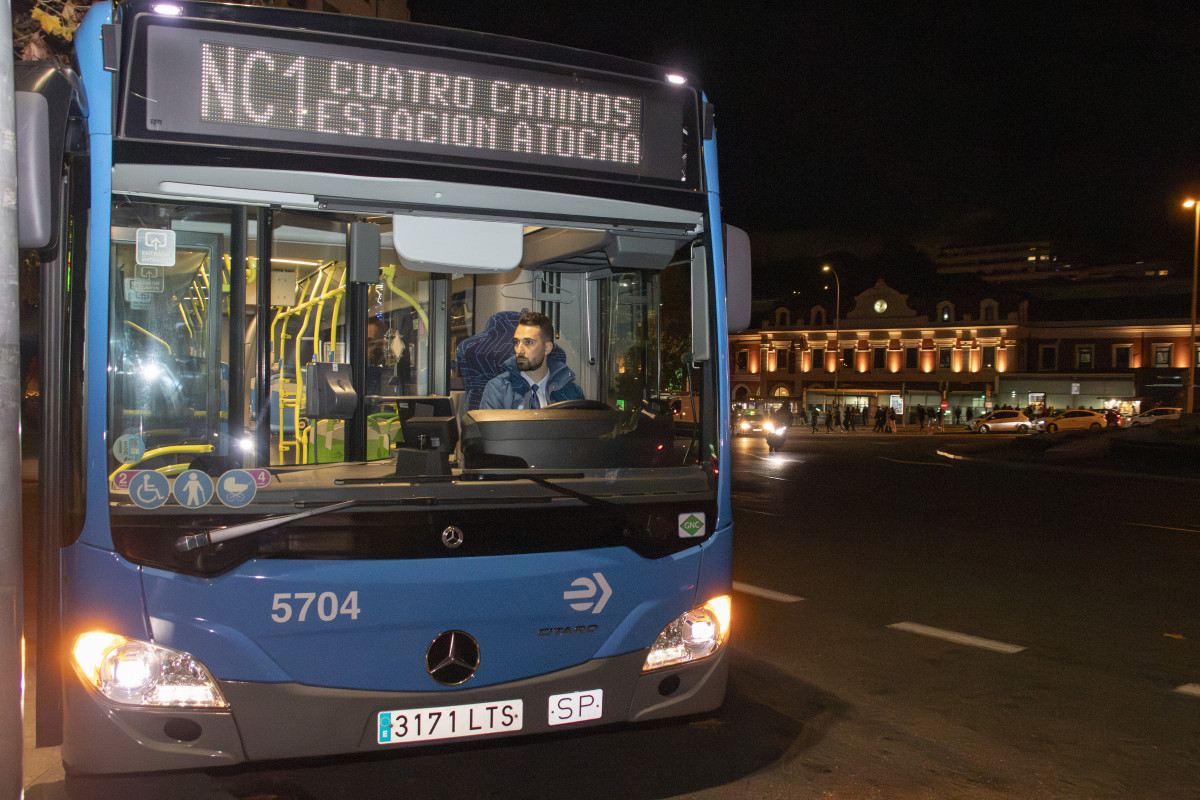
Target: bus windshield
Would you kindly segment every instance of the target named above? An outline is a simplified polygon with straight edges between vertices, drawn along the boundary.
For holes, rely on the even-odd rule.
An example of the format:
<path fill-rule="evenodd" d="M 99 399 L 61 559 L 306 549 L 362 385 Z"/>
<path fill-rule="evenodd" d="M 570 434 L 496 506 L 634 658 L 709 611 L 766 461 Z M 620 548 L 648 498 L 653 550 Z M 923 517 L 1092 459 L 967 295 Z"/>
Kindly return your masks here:
<path fill-rule="evenodd" d="M 486 274 L 425 272 L 405 265 L 393 245 L 391 217 L 293 211 L 258 213 L 247 207 L 168 203 L 121 195 L 112 206 L 109 393 L 110 497 L 117 542 L 142 542 L 151 510 L 196 530 L 227 525 L 253 513 L 285 514 L 311 503 L 355 500 L 356 514 L 375 506 L 420 508 L 422 504 L 545 502 L 570 496 L 631 498 L 643 492 L 710 495 L 716 424 L 713 379 L 692 363 L 692 261 L 705 255 L 687 239 L 637 239 L 612 230 L 557 228 L 524 224 L 522 262 L 529 265 Z M 531 409 L 514 355 L 517 327 L 526 311 L 545 315 L 555 334 L 545 359 L 548 397 Z M 354 231 L 365 223 L 380 245 L 358 247 Z M 487 401 L 489 381 L 505 403 Z"/>

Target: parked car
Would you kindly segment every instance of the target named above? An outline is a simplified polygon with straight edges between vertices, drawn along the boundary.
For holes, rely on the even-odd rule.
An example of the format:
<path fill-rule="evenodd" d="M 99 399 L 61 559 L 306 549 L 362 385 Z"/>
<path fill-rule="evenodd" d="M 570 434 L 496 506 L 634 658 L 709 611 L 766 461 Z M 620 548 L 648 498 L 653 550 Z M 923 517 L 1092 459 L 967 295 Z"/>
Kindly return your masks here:
<path fill-rule="evenodd" d="M 1038 419 L 1035 424 L 1035 431 L 1053 433 L 1061 430 L 1071 430 L 1078 429 L 1099 430 L 1106 427 L 1107 422 L 1104 413 L 1083 409 L 1068 409 L 1057 413 L 1050 417 Z"/>
<path fill-rule="evenodd" d="M 1128 424 L 1132 426 L 1147 425 L 1162 420 L 1179 419 L 1183 409 L 1176 407 L 1156 407 L 1140 413 L 1132 417 Z"/>
<path fill-rule="evenodd" d="M 1005 409 L 1000 409 L 989 413 L 968 423 L 966 430 L 970 432 L 986 433 L 997 432 L 1006 432 L 1027 433 L 1031 428 L 1032 422 L 1022 411 Z"/>

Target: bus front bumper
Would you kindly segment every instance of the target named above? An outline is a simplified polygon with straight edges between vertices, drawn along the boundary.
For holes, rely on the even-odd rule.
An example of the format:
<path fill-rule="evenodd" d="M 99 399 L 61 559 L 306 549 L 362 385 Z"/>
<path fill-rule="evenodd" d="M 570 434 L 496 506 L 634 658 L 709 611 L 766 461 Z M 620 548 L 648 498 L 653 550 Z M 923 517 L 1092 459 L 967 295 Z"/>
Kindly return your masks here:
<path fill-rule="evenodd" d="M 703 713 L 722 705 L 727 681 L 727 645 L 705 660 L 642 674 L 645 651 L 604 659 L 521 681 L 486 687 L 423 692 L 378 692 L 322 688 L 291 683 L 273 684 L 218 681 L 230 707 L 218 710 L 131 707 L 110 703 L 74 680 L 68 682 L 63 762 L 73 774 L 97 774 L 209 768 L 250 761 L 332 755 L 446 743 L 462 738 L 480 739 L 550 733 L 620 722 L 633 722 Z M 453 709 L 459 710 L 454 737 L 400 740 L 418 724 L 445 733 Z M 392 711 L 397 720 L 386 733 L 386 719 L 381 713 Z M 428 713 L 404 714 L 417 709 Z"/>

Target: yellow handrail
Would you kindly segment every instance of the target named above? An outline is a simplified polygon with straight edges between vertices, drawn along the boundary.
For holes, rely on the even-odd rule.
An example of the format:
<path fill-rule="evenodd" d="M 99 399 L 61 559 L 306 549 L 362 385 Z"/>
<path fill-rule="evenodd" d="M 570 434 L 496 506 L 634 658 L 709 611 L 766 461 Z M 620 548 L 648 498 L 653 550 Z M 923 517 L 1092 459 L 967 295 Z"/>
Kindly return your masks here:
<path fill-rule="evenodd" d="M 411 304 L 413 308 L 419 316 L 427 329 L 430 327 L 428 316 L 420 304 L 410 295 L 397 287 L 394 283 L 394 279 L 396 266 L 390 264 L 381 267 L 380 271 L 389 289 L 394 293 Z"/>
<path fill-rule="evenodd" d="M 172 350 L 170 346 L 167 342 L 138 325 L 127 320 L 126 320 L 124 324 L 133 328 L 163 345 L 166 349 L 168 355 L 172 355 Z"/>
<path fill-rule="evenodd" d="M 109 475 L 109 482 L 113 481 L 117 474 L 132 468 L 145 461 L 159 456 L 183 453 L 208 453 L 214 451 L 214 445 L 170 445 L 146 451 L 138 461 L 131 464 L 122 464 Z M 170 465 L 162 469 L 166 470 L 179 465 Z"/>

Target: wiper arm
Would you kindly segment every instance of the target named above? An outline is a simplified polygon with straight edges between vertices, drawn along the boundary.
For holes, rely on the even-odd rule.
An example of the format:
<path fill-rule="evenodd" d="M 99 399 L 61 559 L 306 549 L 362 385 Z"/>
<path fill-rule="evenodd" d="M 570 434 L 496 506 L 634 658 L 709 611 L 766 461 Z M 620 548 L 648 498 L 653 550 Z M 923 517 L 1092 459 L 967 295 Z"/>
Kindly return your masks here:
<path fill-rule="evenodd" d="M 616 510 L 623 516 L 627 517 L 627 510 L 626 506 L 569 488 L 553 482 L 542 476 L 532 475 L 526 475 L 520 477 L 543 487 L 570 497 L 580 500 L 586 504 L 610 510 Z"/>
<path fill-rule="evenodd" d="M 358 500 L 348 500 L 294 513 L 216 529 L 200 534 L 182 536 L 176 540 L 175 546 L 178 551 L 185 552 L 241 537 L 309 517 L 343 509 L 356 504 Z"/>

